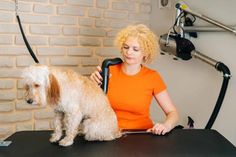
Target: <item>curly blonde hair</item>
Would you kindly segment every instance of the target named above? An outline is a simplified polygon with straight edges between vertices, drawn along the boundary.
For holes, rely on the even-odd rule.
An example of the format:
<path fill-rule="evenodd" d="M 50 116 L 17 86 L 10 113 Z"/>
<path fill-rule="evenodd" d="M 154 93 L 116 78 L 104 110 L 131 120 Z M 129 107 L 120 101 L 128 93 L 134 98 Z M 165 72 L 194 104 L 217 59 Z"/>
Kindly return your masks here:
<path fill-rule="evenodd" d="M 159 47 L 159 45 L 157 41 L 158 39 L 154 33 L 145 25 L 141 24 L 137 24 L 139 25 L 130 25 L 125 28 L 122 29 L 117 35 L 115 39 L 115 43 L 114 44 L 121 49 L 122 49 L 123 45 L 127 40 L 129 37 L 133 37 L 137 38 L 141 48 L 144 52 L 145 57 L 143 62 L 145 63 L 149 63 L 153 61 L 156 56 L 160 54 Z"/>

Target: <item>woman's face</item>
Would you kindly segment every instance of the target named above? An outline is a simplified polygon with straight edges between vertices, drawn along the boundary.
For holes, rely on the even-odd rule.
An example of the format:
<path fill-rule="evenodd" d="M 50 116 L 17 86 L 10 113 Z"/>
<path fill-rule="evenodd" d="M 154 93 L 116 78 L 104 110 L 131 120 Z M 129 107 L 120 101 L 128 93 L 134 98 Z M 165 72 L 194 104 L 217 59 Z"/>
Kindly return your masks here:
<path fill-rule="evenodd" d="M 143 60 L 144 56 L 144 53 L 140 46 L 139 42 L 138 44 L 138 39 L 134 37 L 129 37 L 123 45 L 122 49 L 122 53 L 124 61 L 125 62 L 128 64 L 141 64 Z"/>

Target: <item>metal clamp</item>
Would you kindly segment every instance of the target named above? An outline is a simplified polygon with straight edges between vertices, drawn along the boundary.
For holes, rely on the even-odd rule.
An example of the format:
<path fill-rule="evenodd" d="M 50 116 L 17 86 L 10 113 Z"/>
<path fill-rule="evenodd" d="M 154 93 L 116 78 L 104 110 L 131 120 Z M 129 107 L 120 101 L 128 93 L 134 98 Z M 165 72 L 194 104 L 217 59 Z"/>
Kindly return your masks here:
<path fill-rule="evenodd" d="M 9 146 L 12 142 L 13 141 L 0 141 L 0 147 L 5 147 Z"/>

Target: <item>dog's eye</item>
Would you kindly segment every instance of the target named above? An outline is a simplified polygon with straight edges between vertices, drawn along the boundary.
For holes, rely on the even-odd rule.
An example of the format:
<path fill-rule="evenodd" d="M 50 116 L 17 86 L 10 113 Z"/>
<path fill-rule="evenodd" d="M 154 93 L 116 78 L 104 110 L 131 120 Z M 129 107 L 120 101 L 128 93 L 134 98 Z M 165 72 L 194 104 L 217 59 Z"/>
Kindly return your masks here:
<path fill-rule="evenodd" d="M 24 86 L 25 90 L 29 90 L 29 85 L 26 85 Z"/>
<path fill-rule="evenodd" d="M 38 84 L 34 84 L 34 87 L 37 88 L 41 85 Z"/>

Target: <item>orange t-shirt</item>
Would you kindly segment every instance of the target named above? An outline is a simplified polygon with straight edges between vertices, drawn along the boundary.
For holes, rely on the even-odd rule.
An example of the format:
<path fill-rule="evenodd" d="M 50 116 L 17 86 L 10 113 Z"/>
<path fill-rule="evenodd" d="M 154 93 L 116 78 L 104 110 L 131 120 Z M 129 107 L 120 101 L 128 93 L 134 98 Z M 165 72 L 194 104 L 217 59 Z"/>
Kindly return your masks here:
<path fill-rule="evenodd" d="M 149 111 L 151 102 L 153 95 L 162 91 L 166 89 L 166 86 L 159 74 L 155 71 L 148 68 L 142 65 L 140 72 L 134 75 L 127 75 L 123 72 L 121 68 L 121 64 L 110 66 L 109 68 L 111 76 L 109 79 L 108 90 L 107 94 L 110 102 L 117 116 L 119 128 L 124 129 L 147 129 L 152 127 L 153 123 L 150 117 Z"/>

